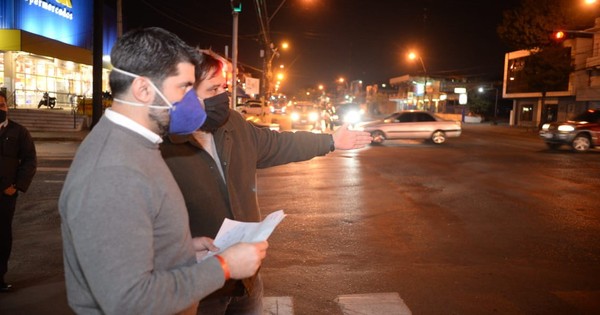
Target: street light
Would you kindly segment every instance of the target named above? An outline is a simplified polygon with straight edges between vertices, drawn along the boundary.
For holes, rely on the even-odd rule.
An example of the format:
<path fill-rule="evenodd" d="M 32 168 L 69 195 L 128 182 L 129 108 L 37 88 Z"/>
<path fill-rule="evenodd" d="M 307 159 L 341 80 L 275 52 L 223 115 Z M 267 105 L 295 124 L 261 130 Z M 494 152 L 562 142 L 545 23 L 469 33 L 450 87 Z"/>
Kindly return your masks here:
<path fill-rule="evenodd" d="M 427 94 L 427 83 L 428 79 L 427 75 L 427 71 L 423 61 L 422 57 L 413 52 L 408 53 L 408 57 L 410 60 L 414 60 L 418 58 L 422 67 L 424 75 L 424 82 L 423 101 L 423 105 L 425 105 L 425 102 Z"/>
<path fill-rule="evenodd" d="M 493 123 L 494 125 L 497 124 L 497 114 L 498 96 L 498 88 L 493 86 L 489 88 L 479 87 L 478 91 L 481 93 L 482 93 L 487 90 L 495 90 L 495 102 L 493 119 Z"/>
<path fill-rule="evenodd" d="M 417 59 L 418 58 L 423 69 L 424 74 L 426 75 L 427 71 L 423 61 L 422 57 L 413 52 L 411 52 L 410 54 L 409 52 L 408 58 L 411 60 Z"/>

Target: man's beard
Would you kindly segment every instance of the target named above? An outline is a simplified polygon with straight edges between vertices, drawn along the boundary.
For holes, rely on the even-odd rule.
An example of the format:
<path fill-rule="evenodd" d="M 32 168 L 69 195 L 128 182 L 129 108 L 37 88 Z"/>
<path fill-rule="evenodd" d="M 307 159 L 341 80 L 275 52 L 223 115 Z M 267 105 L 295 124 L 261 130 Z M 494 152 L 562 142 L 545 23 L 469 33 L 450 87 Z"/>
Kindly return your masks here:
<path fill-rule="evenodd" d="M 151 107 L 149 109 L 148 115 L 151 121 L 155 122 L 158 128 L 159 132 L 159 136 L 163 137 L 167 135 L 169 130 L 170 118 L 169 113 L 170 113 L 168 105 L 160 97 L 156 97 L 153 103 L 158 105 L 164 105 L 165 107 L 164 109 Z M 158 104 L 156 102 L 158 99 Z"/>

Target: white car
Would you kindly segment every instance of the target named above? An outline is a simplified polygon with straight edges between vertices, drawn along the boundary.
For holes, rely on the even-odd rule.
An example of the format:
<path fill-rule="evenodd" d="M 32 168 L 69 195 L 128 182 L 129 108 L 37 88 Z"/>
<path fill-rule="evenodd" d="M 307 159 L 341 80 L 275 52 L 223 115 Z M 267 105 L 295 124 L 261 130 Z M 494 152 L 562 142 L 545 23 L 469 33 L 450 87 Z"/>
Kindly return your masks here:
<path fill-rule="evenodd" d="M 361 123 L 357 125 L 358 128 L 370 133 L 373 138 L 372 144 L 381 144 L 387 139 L 419 139 L 430 140 L 436 144 L 442 144 L 450 137 L 459 137 L 462 131 L 461 122 L 445 120 L 428 111 L 409 110 L 405 111 L 397 112 L 381 120 L 370 122 Z"/>
<path fill-rule="evenodd" d="M 250 115 L 259 116 L 265 114 L 268 110 L 267 106 L 263 106 L 262 102 L 253 100 L 249 100 L 244 103 L 244 105 L 237 106 L 237 110 L 243 114 L 246 115 Z"/>

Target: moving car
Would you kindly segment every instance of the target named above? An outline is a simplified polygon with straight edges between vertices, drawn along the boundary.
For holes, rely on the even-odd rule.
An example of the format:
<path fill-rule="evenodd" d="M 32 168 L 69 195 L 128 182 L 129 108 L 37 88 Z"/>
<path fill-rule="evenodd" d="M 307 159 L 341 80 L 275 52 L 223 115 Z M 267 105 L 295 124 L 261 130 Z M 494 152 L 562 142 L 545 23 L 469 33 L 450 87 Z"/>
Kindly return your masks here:
<path fill-rule="evenodd" d="M 361 121 L 363 116 L 364 112 L 358 103 L 339 103 L 334 106 L 335 110 L 335 115 L 332 116 L 332 122 L 336 125 L 341 125 L 345 123 L 355 124 Z"/>
<path fill-rule="evenodd" d="M 551 149 L 557 149 L 563 145 L 569 145 L 574 151 L 583 152 L 595 147 L 600 146 L 600 109 L 590 109 L 564 122 L 557 122 L 547 123 L 543 125 L 539 133 L 540 137 L 544 140 L 547 146 Z"/>
<path fill-rule="evenodd" d="M 247 100 L 243 105 L 239 105 L 236 109 L 240 112 L 245 115 L 252 115 L 259 116 L 265 114 L 267 111 L 266 105 L 265 107 L 260 100 Z"/>
<path fill-rule="evenodd" d="M 459 137 L 462 131 L 461 122 L 455 121 L 445 120 L 428 111 L 408 110 L 394 113 L 384 119 L 372 122 L 360 123 L 357 127 L 370 133 L 373 138 L 372 144 L 381 144 L 387 139 L 393 140 L 396 139 L 419 139 L 430 140 L 436 144 L 442 144 L 450 137 Z"/>
<path fill-rule="evenodd" d="M 289 106 L 287 112 L 290 117 L 291 121 L 291 127 L 294 129 L 321 129 L 321 111 L 320 107 L 316 104 L 311 102 L 302 101 L 300 102 L 296 102 Z"/>

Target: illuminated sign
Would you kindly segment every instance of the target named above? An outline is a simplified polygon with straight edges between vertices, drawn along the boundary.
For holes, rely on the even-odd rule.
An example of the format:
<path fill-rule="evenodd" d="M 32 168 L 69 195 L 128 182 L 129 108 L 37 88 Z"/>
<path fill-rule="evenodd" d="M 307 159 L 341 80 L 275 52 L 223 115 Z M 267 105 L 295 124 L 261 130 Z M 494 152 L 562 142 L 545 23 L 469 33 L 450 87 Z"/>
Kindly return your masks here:
<path fill-rule="evenodd" d="M 52 4 L 47 1 L 41 0 L 24 0 L 29 2 L 29 5 L 37 6 L 45 10 L 53 13 L 64 18 L 69 20 L 73 20 L 73 12 L 67 9 L 72 9 L 72 5 L 70 0 L 54 0 L 59 4 L 63 6 L 63 7 Z"/>
<path fill-rule="evenodd" d="M 93 43 L 93 1 L 85 0 L 15 0 L 15 24 L 14 28 L 19 29 L 56 40 L 68 44 L 91 50 Z"/>

